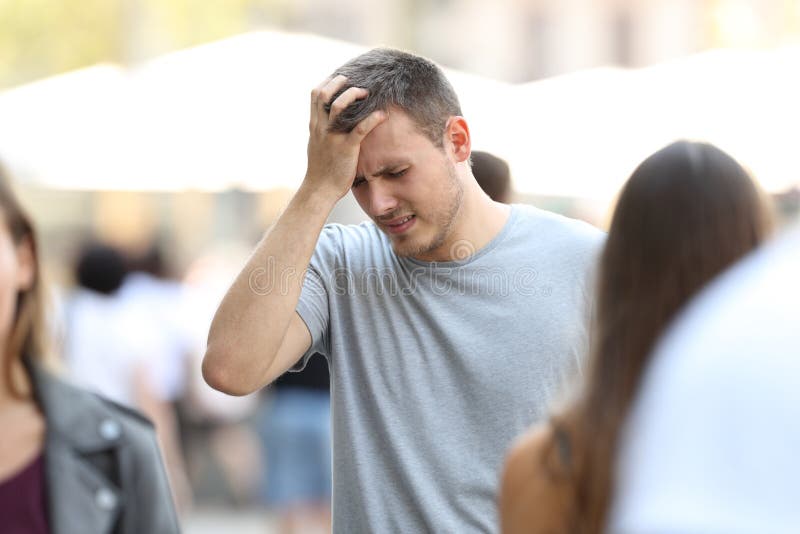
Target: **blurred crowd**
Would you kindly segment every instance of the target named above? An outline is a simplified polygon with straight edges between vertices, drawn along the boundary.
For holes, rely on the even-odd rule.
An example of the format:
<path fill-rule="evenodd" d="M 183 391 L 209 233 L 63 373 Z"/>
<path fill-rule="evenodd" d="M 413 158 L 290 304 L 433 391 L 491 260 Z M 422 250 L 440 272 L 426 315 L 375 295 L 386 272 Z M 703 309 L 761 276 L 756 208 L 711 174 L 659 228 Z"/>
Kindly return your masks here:
<path fill-rule="evenodd" d="M 194 505 L 242 508 L 268 505 L 267 494 L 278 490 L 267 484 L 266 440 L 276 433 L 264 431 L 266 425 L 275 425 L 280 418 L 266 415 L 274 411 L 279 391 L 298 389 L 302 395 L 306 387 L 322 399 L 320 407 L 307 423 L 308 413 L 300 412 L 295 424 L 310 426 L 309 432 L 322 433 L 320 448 L 329 452 L 329 440 L 324 439 L 328 421 L 328 369 L 323 359 L 296 378 L 258 395 L 237 398 L 224 395 L 207 386 L 200 375 L 200 361 L 204 353 L 209 322 L 242 257 L 234 250 L 213 252 L 192 263 L 184 273 L 176 272 L 163 245 L 155 241 L 144 250 L 127 249 L 90 238 L 77 250 L 72 267 L 73 286 L 54 288 L 56 313 L 53 326 L 66 373 L 74 383 L 146 414 L 155 424 L 178 509 L 187 514 Z M 331 492 L 322 483 L 321 503 Z"/>

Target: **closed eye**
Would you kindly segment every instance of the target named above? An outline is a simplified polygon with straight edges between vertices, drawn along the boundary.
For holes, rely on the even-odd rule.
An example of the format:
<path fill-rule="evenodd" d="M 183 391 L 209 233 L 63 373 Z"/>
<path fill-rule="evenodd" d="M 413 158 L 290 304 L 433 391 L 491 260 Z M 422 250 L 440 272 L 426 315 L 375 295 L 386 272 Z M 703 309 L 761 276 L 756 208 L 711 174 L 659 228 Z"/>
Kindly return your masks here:
<path fill-rule="evenodd" d="M 357 177 L 354 181 L 352 185 L 353 188 L 355 188 L 361 185 L 367 181 L 362 177 Z"/>
<path fill-rule="evenodd" d="M 388 172 L 385 174 L 391 178 L 397 178 L 403 176 L 408 170 L 408 168 L 402 170 L 394 172 Z"/>

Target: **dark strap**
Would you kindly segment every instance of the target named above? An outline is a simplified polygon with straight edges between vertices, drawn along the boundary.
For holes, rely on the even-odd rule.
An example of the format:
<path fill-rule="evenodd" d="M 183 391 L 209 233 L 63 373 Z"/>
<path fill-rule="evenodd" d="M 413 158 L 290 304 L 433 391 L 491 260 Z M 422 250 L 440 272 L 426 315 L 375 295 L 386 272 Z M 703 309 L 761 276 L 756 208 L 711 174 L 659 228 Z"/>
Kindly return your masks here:
<path fill-rule="evenodd" d="M 554 427 L 554 438 L 559 460 L 565 471 L 569 471 L 571 469 L 572 459 L 572 451 L 571 442 L 568 433 L 560 426 L 558 425 Z"/>

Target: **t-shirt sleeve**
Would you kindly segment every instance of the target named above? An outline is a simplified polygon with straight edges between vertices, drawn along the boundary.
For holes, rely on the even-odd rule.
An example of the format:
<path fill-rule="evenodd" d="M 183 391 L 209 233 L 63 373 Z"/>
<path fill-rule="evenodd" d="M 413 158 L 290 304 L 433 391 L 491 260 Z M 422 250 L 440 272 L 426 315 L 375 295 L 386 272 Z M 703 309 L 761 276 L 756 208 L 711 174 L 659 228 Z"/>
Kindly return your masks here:
<path fill-rule="evenodd" d="M 320 353 L 326 357 L 330 356 L 329 330 L 331 285 L 332 277 L 337 265 L 341 248 L 341 234 L 339 230 L 339 225 L 332 224 L 324 226 L 305 275 L 302 291 L 296 309 L 298 314 L 305 323 L 311 335 L 312 341 L 310 347 L 299 361 L 289 370 L 293 372 L 301 371 L 305 366 L 309 358 L 316 353 Z"/>

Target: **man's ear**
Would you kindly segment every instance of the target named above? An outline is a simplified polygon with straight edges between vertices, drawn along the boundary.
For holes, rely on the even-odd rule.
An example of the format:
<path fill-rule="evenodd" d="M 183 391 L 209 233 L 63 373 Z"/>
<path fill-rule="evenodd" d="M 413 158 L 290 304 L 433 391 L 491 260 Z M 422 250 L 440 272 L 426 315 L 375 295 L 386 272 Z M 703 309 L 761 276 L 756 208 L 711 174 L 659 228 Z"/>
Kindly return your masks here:
<path fill-rule="evenodd" d="M 17 271 L 16 282 L 16 289 L 19 291 L 24 291 L 31 288 L 35 279 L 36 265 L 34 250 L 32 241 L 29 236 L 24 236 L 16 246 Z"/>
<path fill-rule="evenodd" d="M 464 162 L 468 160 L 471 152 L 471 138 L 468 125 L 465 119 L 459 116 L 454 116 L 448 119 L 445 130 L 445 146 L 451 150 L 456 163 Z"/>

